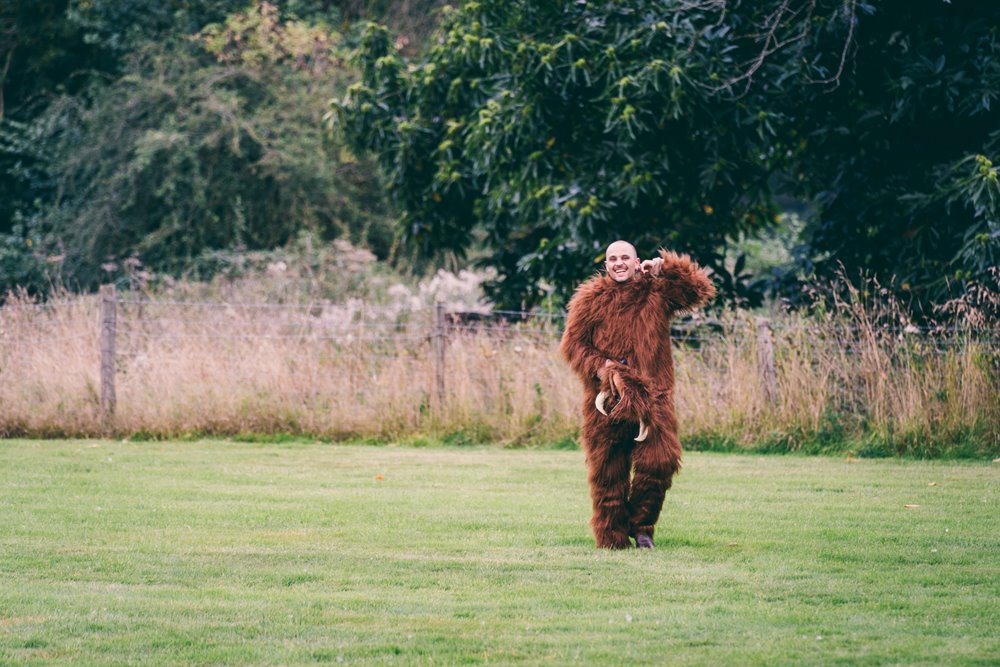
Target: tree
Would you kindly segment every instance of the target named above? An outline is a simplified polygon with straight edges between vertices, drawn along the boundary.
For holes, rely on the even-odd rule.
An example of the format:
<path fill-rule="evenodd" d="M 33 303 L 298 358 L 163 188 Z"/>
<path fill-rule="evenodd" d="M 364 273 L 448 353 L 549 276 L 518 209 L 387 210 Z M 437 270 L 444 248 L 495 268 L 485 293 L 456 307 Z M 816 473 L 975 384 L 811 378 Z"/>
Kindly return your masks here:
<path fill-rule="evenodd" d="M 117 77 L 124 60 L 136 45 L 148 41 L 161 41 L 174 35 L 194 33 L 208 22 L 222 20 L 228 13 L 245 5 L 245 0 L 206 0 L 178 2 L 150 3 L 143 0 L 97 0 L 81 3 L 64 0 L 8 0 L 0 5 L 0 233 L 9 231 L 19 218 L 33 210 L 37 200 L 46 200 L 54 195 L 55 185 L 50 169 L 51 148 L 43 140 L 51 119 L 45 112 L 51 104 L 63 104 L 69 97 L 84 105 L 92 94 Z"/>
<path fill-rule="evenodd" d="M 49 107 L 48 113 L 66 117 L 48 143 L 53 147 L 52 169 L 58 176 L 60 197 L 38 215 L 35 227 L 42 229 L 48 256 L 63 258 L 64 275 L 72 284 L 88 287 L 115 275 L 122 261 L 134 255 L 151 268 L 174 273 L 190 269 L 206 252 L 230 248 L 269 249 L 287 242 L 306 229 L 323 238 L 348 237 L 386 256 L 395 238 L 384 211 L 384 199 L 370 168 L 357 160 L 340 160 L 338 147 L 325 140 L 321 119 L 326 106 L 319 90 L 342 77 L 345 69 L 338 53 L 340 36 L 323 25 L 281 18 L 276 7 L 265 2 L 203 29 L 194 38 L 169 40 L 163 45 L 143 44 L 128 59 L 123 76 L 94 95 L 88 104 L 73 98 Z"/>
<path fill-rule="evenodd" d="M 16 213 L 31 207 L 35 199 L 52 195 L 53 184 L 47 170 L 46 149 L 39 145 L 39 131 L 32 123 L 53 96 L 64 93 L 75 94 L 85 87 L 92 74 L 106 69 L 109 64 L 99 47 L 87 41 L 68 16 L 69 1 L 11 0 L 0 5 L 0 234 L 12 231 Z"/>
<path fill-rule="evenodd" d="M 83 4 L 59 0 L 15 0 L 0 4 L 0 249 L 0 293 L 16 283 L 41 292 L 55 273 L 82 287 L 109 276 L 99 266 L 135 254 L 163 269 L 180 270 L 211 249 L 283 242 L 304 228 L 326 236 L 347 235 L 385 255 L 396 239 L 385 219 L 384 201 L 368 164 L 338 160 L 340 148 L 327 142 L 320 128 L 324 105 L 321 87 L 339 83 L 343 75 L 340 35 L 326 26 L 339 23 L 339 14 L 329 0 L 289 0 L 281 12 L 242 11 L 248 0 L 174 0 L 153 4 L 139 0 L 94 0 Z M 247 38 L 254 43 L 241 54 L 229 41 Z M 219 29 L 190 38 L 214 22 Z"/>
<path fill-rule="evenodd" d="M 817 210 L 805 232 L 818 275 L 830 275 L 844 266 L 851 275 L 863 270 L 880 276 L 886 284 L 895 276 L 895 287 L 919 308 L 942 302 L 971 283 L 984 281 L 990 268 L 1000 265 L 1000 189 L 995 162 L 1000 158 L 1000 7 L 994 3 L 909 2 L 898 0 L 861 7 L 851 42 L 847 71 L 836 86 L 803 86 L 796 96 L 778 95 L 790 142 L 798 142 L 784 188 L 816 203 Z"/>
<path fill-rule="evenodd" d="M 530 305 L 546 295 L 546 284 L 565 294 L 574 283 L 595 268 L 609 239 L 630 238 L 644 254 L 663 244 L 682 249 L 723 272 L 722 251 L 727 235 L 764 226 L 776 214 L 767 181 L 782 155 L 767 143 L 774 135 L 770 114 L 753 99 L 731 100 L 714 89 L 732 76 L 741 55 L 733 46 L 724 6 L 717 3 L 660 2 L 600 3 L 485 0 L 445 10 L 442 25 L 426 55 L 418 63 L 405 63 L 392 46 L 386 29 L 370 26 L 359 50 L 363 77 L 336 106 L 338 125 L 356 148 L 376 153 L 404 210 L 404 234 L 427 255 L 443 251 L 464 254 L 480 242 L 489 250 L 500 277 L 489 287 L 495 300 L 507 305 Z"/>
<path fill-rule="evenodd" d="M 423 252 L 465 252 L 478 242 L 491 252 L 501 274 L 493 292 L 503 303 L 536 301 L 546 282 L 563 293 L 594 268 L 605 242 L 616 237 L 634 238 L 643 254 L 660 243 L 686 250 L 714 268 L 731 293 L 740 293 L 740 265 L 728 267 L 722 257 L 728 240 L 766 228 L 776 213 L 775 197 L 793 195 L 812 213 L 805 230 L 805 276 L 830 274 L 843 263 L 850 270 L 866 268 L 908 290 L 918 306 L 947 297 L 948 279 L 974 280 L 997 261 L 998 221 L 996 92 L 998 88 L 997 29 L 1000 9 L 989 3 L 885 2 L 876 5 L 856 0 L 775 0 L 765 3 L 718 0 L 559 2 L 482 0 L 448 11 L 427 56 L 407 63 L 394 51 L 384 30 L 372 26 L 359 52 L 364 76 L 336 106 L 338 125 L 356 148 L 377 154 L 405 210 L 405 233 Z"/>

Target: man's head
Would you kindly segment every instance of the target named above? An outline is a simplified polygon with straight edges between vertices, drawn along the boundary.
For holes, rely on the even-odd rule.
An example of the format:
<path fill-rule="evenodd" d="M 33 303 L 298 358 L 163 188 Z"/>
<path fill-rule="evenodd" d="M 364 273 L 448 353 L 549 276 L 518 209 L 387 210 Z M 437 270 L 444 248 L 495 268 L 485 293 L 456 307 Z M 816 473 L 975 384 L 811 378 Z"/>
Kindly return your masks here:
<path fill-rule="evenodd" d="M 609 276 L 618 282 L 625 282 L 631 280 L 639 270 L 640 263 L 633 245 L 625 241 L 619 240 L 610 244 L 606 251 L 605 265 Z"/>

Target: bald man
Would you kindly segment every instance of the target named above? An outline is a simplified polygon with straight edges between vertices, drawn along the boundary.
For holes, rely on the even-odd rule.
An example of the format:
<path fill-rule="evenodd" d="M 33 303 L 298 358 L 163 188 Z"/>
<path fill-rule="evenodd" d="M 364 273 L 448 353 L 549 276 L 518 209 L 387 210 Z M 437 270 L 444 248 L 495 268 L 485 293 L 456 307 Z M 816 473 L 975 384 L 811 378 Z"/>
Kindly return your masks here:
<path fill-rule="evenodd" d="M 632 243 L 620 240 L 610 243 L 605 254 L 605 271 L 580 285 L 571 300 L 560 350 L 583 384 L 582 444 L 585 449 L 593 508 L 591 525 L 598 547 L 616 549 L 631 548 L 633 539 L 637 548 L 653 548 L 654 529 L 660 515 L 665 494 L 682 462 L 673 397 L 674 377 L 669 326 L 676 314 L 702 306 L 714 297 L 715 289 L 705 272 L 686 255 L 660 250 L 658 257 L 641 261 Z"/>

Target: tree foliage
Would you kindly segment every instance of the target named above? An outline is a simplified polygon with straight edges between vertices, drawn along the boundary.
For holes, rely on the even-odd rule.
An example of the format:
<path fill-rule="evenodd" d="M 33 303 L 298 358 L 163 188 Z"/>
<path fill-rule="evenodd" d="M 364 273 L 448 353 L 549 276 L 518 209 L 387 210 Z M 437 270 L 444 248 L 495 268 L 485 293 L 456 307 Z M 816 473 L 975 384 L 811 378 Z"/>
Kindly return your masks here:
<path fill-rule="evenodd" d="M 372 25 L 359 53 L 363 77 L 336 106 L 339 126 L 356 147 L 376 153 L 406 211 L 404 232 L 423 252 L 464 252 L 481 242 L 501 272 L 493 291 L 505 302 L 538 300 L 546 283 L 564 292 L 593 269 L 609 239 L 632 238 L 644 255 L 661 244 L 689 251 L 715 269 L 731 294 L 739 293 L 742 265 L 723 262 L 725 243 L 766 227 L 777 213 L 776 196 L 795 196 L 813 213 L 807 225 L 801 269 L 808 278 L 844 265 L 899 278 L 919 301 L 944 298 L 946 275 L 972 279 L 996 260 L 996 48 L 1000 11 L 989 4 L 891 1 L 874 5 L 856 0 L 774 0 L 764 3 L 717 0 L 558 2 L 480 0 L 449 10 L 426 56 L 411 62 L 400 57 L 385 30 Z"/>
<path fill-rule="evenodd" d="M 542 297 L 545 283 L 564 290 L 599 262 L 608 239 L 629 238 L 646 254 L 660 244 L 683 248 L 712 263 L 729 233 L 760 227 L 776 213 L 765 184 L 775 155 L 761 147 L 760 138 L 772 136 L 767 113 L 749 103 L 729 103 L 704 84 L 727 77 L 736 57 L 714 7 L 675 6 L 665 9 L 661 2 L 600 3 L 482 2 L 446 11 L 437 39 L 420 63 L 405 63 L 394 50 L 385 29 L 370 26 L 361 49 L 363 78 L 339 104 L 339 124 L 355 145 L 378 154 L 405 209 L 404 230 L 423 251 L 467 252 L 477 240 L 488 246 L 500 273 L 492 292 L 503 302 L 532 302 Z"/>
<path fill-rule="evenodd" d="M 45 136 L 53 119 L 46 113 L 51 105 L 65 103 L 68 97 L 83 105 L 107 83 L 115 81 L 133 50 L 148 42 L 161 43 L 179 35 L 192 34 L 208 23 L 223 20 L 228 13 L 244 8 L 247 0 L 174 0 L 152 3 L 141 0 L 91 0 L 82 3 L 69 0 L 6 0 L 0 4 L 0 232 L 9 231 L 20 216 L 34 208 L 37 201 L 50 199 L 56 191 L 49 145 Z M 299 0 L 296 5 L 309 5 L 311 0 Z"/>
<path fill-rule="evenodd" d="M 271 248 L 284 244 L 306 229 L 322 238 L 347 237 L 386 256 L 396 237 L 385 211 L 385 201 L 371 167 L 345 154 L 325 137 L 322 121 L 329 89 L 345 77 L 340 34 L 321 22 L 280 15 L 277 7 L 262 1 L 188 37 L 181 35 L 133 44 L 117 78 L 84 96 L 64 96 L 51 103 L 31 126 L 43 129 L 41 141 L 59 195 L 23 217 L 6 241 L 6 279 L 37 275 L 39 268 L 59 266 L 70 284 L 88 287 L 119 274 L 124 259 L 135 256 L 150 267 L 174 273 L 190 269 L 214 250 Z M 29 243 L 35 262 L 17 256 Z"/>
<path fill-rule="evenodd" d="M 374 152 L 404 213 L 402 230 L 424 258 L 470 255 L 498 268 L 491 295 L 502 304 L 521 306 L 567 290 L 594 270 L 609 239 L 632 238 L 644 255 L 663 245 L 690 252 L 715 270 L 718 284 L 733 299 L 754 302 L 761 285 L 793 298 L 802 281 L 845 269 L 877 274 L 920 306 L 940 302 L 988 278 L 988 270 L 1000 264 L 1000 110 L 1000 5 L 994 3 L 888 0 L 558 0 L 481 0 L 442 10 L 440 27 L 426 44 L 415 44 L 433 22 L 425 16 L 440 0 L 285 0 L 278 10 L 251 0 L 10 0 L 0 4 L 0 289 L 15 284 L 41 285 L 55 271 L 84 286 L 109 276 L 101 268 L 134 255 L 159 268 L 180 271 L 216 249 L 279 245 L 305 228 L 324 238 L 347 236 L 385 256 L 397 233 L 385 223 L 387 203 L 372 169 L 317 129 L 329 95 L 342 95 L 332 117 L 357 154 Z M 733 241 L 760 235 L 783 208 L 805 219 L 795 264 L 765 284 L 753 262 L 733 258 Z M 333 29 L 344 17 L 382 14 L 401 34 L 370 26 L 358 50 L 359 81 L 343 96 L 347 40 Z"/>
<path fill-rule="evenodd" d="M 799 142 L 786 184 L 790 190 L 816 203 L 818 213 L 812 217 L 806 236 L 819 273 L 828 275 L 843 266 L 851 273 L 864 270 L 896 279 L 896 286 L 918 305 L 939 302 L 973 282 L 984 280 L 990 267 L 1000 265 L 1000 190 L 995 163 L 1000 157 L 1000 6 L 993 3 L 908 2 L 897 0 L 862 7 L 850 46 L 850 70 L 835 87 L 806 87 L 781 102 L 790 140 Z"/>

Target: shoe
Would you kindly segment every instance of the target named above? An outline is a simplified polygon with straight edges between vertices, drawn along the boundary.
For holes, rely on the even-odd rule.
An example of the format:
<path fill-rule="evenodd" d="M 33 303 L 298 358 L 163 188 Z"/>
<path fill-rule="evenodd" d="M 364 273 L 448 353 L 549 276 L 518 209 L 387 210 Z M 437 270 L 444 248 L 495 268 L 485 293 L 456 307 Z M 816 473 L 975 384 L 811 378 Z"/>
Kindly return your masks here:
<path fill-rule="evenodd" d="M 640 549 L 653 549 L 654 545 L 651 537 L 647 535 L 638 535 L 636 538 L 636 547 Z"/>

